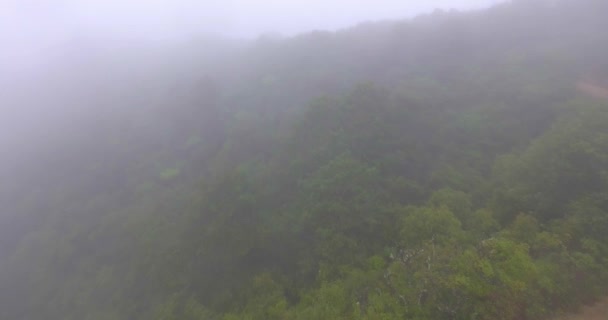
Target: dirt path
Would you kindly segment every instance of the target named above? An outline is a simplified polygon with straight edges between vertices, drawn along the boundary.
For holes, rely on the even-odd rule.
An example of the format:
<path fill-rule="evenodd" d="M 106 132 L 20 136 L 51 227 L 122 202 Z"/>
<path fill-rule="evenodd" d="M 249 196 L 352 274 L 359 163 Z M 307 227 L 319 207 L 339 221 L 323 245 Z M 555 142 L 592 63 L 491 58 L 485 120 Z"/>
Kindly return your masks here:
<path fill-rule="evenodd" d="M 594 83 L 582 81 L 581 81 L 577 83 L 577 89 L 582 92 L 586 94 L 594 97 L 600 99 L 608 99 L 608 88 Z"/>
<path fill-rule="evenodd" d="M 568 316 L 559 318 L 555 320 L 608 320 L 608 297 L 595 305 L 590 307 L 585 307 L 578 315 Z"/>

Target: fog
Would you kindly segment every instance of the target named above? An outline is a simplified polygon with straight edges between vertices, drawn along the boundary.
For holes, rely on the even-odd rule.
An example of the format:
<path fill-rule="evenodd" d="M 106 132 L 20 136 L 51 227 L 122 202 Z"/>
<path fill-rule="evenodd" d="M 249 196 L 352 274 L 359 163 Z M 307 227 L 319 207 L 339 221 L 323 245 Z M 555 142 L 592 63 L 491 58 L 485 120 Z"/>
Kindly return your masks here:
<path fill-rule="evenodd" d="M 129 64 L 134 68 L 150 73 L 142 63 L 149 59 L 151 69 L 155 69 L 158 61 L 175 61 L 178 56 L 191 49 L 180 45 L 196 39 L 228 38 L 246 40 L 265 34 L 288 36 L 315 30 L 335 30 L 353 26 L 361 22 L 405 18 L 432 11 L 438 8 L 464 10 L 489 6 L 497 0 L 370 1 L 318 1 L 234 0 L 230 1 L 158 0 L 151 1 L 137 0 L 88 0 L 84 1 L 70 0 L 53 1 L 47 0 L 3 0 L 0 12 L 0 39 L 3 49 L 0 53 L 0 91 L 3 100 L 0 109 L 3 141 L 10 138 L 12 144 L 17 144 L 29 134 L 43 131 L 44 124 L 63 119 L 78 110 L 89 109 L 82 101 L 92 98 L 85 92 L 91 92 L 93 75 L 108 67 L 103 73 L 115 87 L 118 77 L 137 77 L 129 72 L 120 75 L 115 72 Z M 201 58 L 212 49 L 201 45 Z M 208 46 L 216 46 L 212 40 Z M 71 120 L 65 118 L 66 126 Z"/>
<path fill-rule="evenodd" d="M 0 0 L 0 320 L 86 320 L 380 319 L 550 319 L 600 299 L 608 286 L 608 90 L 608 0 L 271 0 Z"/>
<path fill-rule="evenodd" d="M 446 9 L 468 9 L 485 7 L 497 2 L 497 0 L 447 0 L 413 1 L 380 0 L 372 2 L 360 0 L 317 1 L 238 0 L 213 2 L 188 0 L 171 1 L 167 0 L 155 0 L 151 1 L 137 0 L 121 1 L 117 0 L 53 1 L 46 0 L 30 1 L 7 0 L 3 2 L 3 9 L 0 15 L 7 31 L 17 38 L 24 36 L 52 37 L 63 33 L 67 36 L 84 32 L 142 37 L 150 39 L 159 39 L 189 36 L 200 32 L 217 33 L 239 37 L 251 37 L 267 32 L 277 32 L 290 35 L 296 33 L 317 29 L 327 30 L 346 27 L 361 21 L 372 20 L 404 18 L 439 8 Z"/>
<path fill-rule="evenodd" d="M 0 6 L 0 39 L 3 49 L 0 53 L 0 67 L 4 78 L 15 76 L 15 72 L 35 71 L 40 68 L 40 64 L 69 48 L 77 47 L 83 41 L 91 39 L 107 47 L 116 48 L 127 46 L 134 42 L 167 46 L 199 37 L 212 35 L 243 39 L 251 39 L 266 33 L 288 36 L 314 30 L 334 30 L 349 27 L 361 22 L 405 18 L 432 11 L 438 8 L 463 10 L 486 7 L 500 0 L 453 0 L 407 1 L 381 0 L 372 2 L 361 0 L 318 1 L 236 0 L 229 1 L 159 0 L 148 1 L 140 0 L 87 0 L 83 1 L 71 0 L 52 1 L 48 0 L 4 0 Z"/>
<path fill-rule="evenodd" d="M 226 37 L 249 39 L 268 33 L 288 36 L 314 30 L 334 30 L 351 26 L 360 22 L 410 17 L 437 9 L 469 9 L 486 7 L 500 0 L 448 0 L 414 1 L 381 0 L 372 2 L 363 0 L 318 1 L 238 0 L 225 1 L 165 0 L 108 0 L 62 0 L 58 1 L 44 0 L 4 0 L 0 6 L 0 43 L 4 44 L 0 55 L 0 67 L 10 72 L 16 68 L 34 70 L 50 56 L 85 39 L 93 38 L 112 47 L 124 46 L 124 41 L 154 43 L 166 46 L 172 43 L 181 42 L 204 35 L 219 35 Z"/>

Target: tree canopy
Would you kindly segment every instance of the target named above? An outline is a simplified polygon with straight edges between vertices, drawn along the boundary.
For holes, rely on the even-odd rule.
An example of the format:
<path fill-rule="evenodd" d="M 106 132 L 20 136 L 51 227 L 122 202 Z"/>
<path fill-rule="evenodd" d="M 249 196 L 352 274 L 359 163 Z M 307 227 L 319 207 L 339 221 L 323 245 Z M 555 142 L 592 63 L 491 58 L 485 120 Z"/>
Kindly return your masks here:
<path fill-rule="evenodd" d="M 55 112 L 72 114 L 71 105 L 84 105 L 88 111 L 74 114 L 75 128 L 24 138 L 23 146 L 7 147 L 0 172 L 0 225 L 0 318 L 19 320 L 218 319 L 403 319 L 490 320 L 543 319 L 578 307 L 608 294 L 608 100 L 580 86 L 581 80 L 601 89 L 608 53 L 608 7 L 600 0 L 560 0 L 556 1 L 514 1 L 476 12 L 439 12 L 407 20 L 365 24 L 337 32 L 315 32 L 284 39 L 262 39 L 237 45 L 214 41 L 214 51 L 205 55 L 209 43 L 202 40 L 172 53 L 153 52 L 132 61 L 134 69 L 120 69 L 113 58 L 82 62 L 70 79 L 55 79 L 54 86 L 70 88 L 79 94 L 50 96 L 49 103 L 64 102 L 66 107 Z"/>

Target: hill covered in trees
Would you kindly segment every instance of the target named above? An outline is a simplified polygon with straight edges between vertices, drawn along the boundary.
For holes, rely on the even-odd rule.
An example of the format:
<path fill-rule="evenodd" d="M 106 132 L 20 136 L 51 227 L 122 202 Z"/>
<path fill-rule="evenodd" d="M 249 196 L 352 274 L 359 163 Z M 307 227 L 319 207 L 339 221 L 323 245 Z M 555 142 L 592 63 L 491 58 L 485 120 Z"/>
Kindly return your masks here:
<path fill-rule="evenodd" d="M 85 38 L 53 57 L 35 73 L 0 79 L 7 102 L 28 112 L 7 114 L 0 171 L 0 318 L 17 320 L 214 319 L 543 319 L 575 309 L 608 293 L 608 101 L 602 94 L 608 91 L 608 3 L 602 0 L 555 1 L 515 1 L 476 12 L 439 12 L 403 21 L 368 23 L 337 32 L 314 32 L 289 38 L 263 37 L 251 43 L 208 38 L 170 49 L 132 44 L 116 47 Z"/>

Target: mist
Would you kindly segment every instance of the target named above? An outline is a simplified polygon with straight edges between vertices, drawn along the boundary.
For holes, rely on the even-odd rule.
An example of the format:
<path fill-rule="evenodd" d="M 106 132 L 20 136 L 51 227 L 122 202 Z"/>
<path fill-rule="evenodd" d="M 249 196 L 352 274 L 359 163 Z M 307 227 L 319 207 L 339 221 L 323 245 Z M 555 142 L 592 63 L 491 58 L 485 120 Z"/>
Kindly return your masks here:
<path fill-rule="evenodd" d="M 0 80 L 3 102 L 0 106 L 4 139 L 9 139 L 12 145 L 22 145 L 29 135 L 41 136 L 48 131 L 45 125 L 53 125 L 51 132 L 62 131 L 79 125 L 73 118 L 76 114 L 87 116 L 87 110 L 96 109 L 83 100 L 104 100 L 95 96 L 103 91 L 95 82 L 104 87 L 114 87 L 112 95 L 117 96 L 145 94 L 131 89 L 119 89 L 120 84 L 142 76 L 124 69 L 129 68 L 145 73 L 153 73 L 162 65 L 178 64 L 192 50 L 200 54 L 199 59 L 204 64 L 208 57 L 221 55 L 225 48 L 234 48 L 237 43 L 243 44 L 265 34 L 287 37 L 316 30 L 340 30 L 363 22 L 401 19 L 436 10 L 467 10 L 487 7 L 496 2 L 491 0 L 415 1 L 376 1 L 372 6 L 364 1 L 257 1 L 239 0 L 218 2 L 154 0 L 104 1 L 23 1 L 9 0 L 3 2 L 0 12 L 0 43 L 4 44 L 0 57 Z M 106 77 L 104 81 L 95 77 Z"/>
<path fill-rule="evenodd" d="M 323 1 L 233 0 L 229 1 L 159 0 L 7 0 L 0 7 L 0 319 L 21 320 L 162 320 L 455 319 L 548 320 L 594 303 L 605 309 L 602 297 L 608 287 L 608 62 L 608 3 L 604 0 L 529 0 Z"/>
<path fill-rule="evenodd" d="M 498 1 L 492 0 L 378 1 L 371 5 L 365 1 L 265 1 L 235 0 L 218 3 L 209 3 L 198 1 L 169 1 L 165 0 L 145 1 L 138 0 L 122 1 L 113 0 L 107 1 L 17 1 L 9 0 L 3 4 L 2 18 L 5 29 L 17 39 L 23 36 L 53 37 L 61 35 L 68 36 L 81 33 L 86 33 L 155 39 L 190 37 L 199 33 L 217 33 L 229 36 L 244 37 L 254 37 L 264 33 L 280 33 L 288 35 L 314 30 L 333 30 L 350 26 L 363 21 L 393 19 L 402 19 L 440 8 L 445 10 L 456 9 L 464 10 L 490 6 Z"/>

